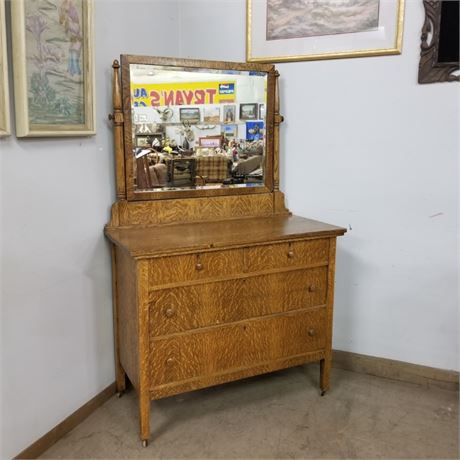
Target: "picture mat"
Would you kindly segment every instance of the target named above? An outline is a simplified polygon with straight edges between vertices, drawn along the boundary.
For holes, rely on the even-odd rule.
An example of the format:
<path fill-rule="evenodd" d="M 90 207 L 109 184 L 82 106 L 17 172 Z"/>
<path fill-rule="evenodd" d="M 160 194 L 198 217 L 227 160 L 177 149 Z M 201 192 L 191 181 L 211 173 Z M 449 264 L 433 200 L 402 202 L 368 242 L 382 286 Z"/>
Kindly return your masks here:
<path fill-rule="evenodd" d="M 322 36 L 309 37 L 283 40 L 266 40 L 267 5 L 265 0 L 249 0 L 251 5 L 248 29 L 248 60 L 266 59 L 279 57 L 281 61 L 290 57 L 307 57 L 313 55 L 343 53 L 350 53 L 358 51 L 389 49 L 396 47 L 398 23 L 399 0 L 381 0 L 379 10 L 379 26 L 376 30 L 361 32 Z"/>

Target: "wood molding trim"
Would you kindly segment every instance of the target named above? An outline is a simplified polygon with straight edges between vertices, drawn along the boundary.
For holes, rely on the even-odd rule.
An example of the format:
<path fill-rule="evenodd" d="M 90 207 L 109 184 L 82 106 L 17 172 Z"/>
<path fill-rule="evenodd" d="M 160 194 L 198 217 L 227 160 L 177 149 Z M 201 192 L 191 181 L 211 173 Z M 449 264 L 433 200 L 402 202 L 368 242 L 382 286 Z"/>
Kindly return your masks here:
<path fill-rule="evenodd" d="M 17 455 L 14 459 L 33 459 L 37 458 L 65 435 L 82 422 L 98 408 L 114 395 L 116 391 L 115 381 L 85 404 L 78 409 L 40 438 Z"/>
<path fill-rule="evenodd" d="M 459 372 L 434 368 L 415 364 L 377 357 L 358 354 L 344 351 L 334 350 L 332 362 L 333 367 L 374 376 L 418 384 L 427 387 L 436 387 L 448 390 L 459 391 Z"/>
<path fill-rule="evenodd" d="M 459 372 L 451 371 L 382 358 L 364 355 L 343 351 L 333 350 L 332 365 L 333 367 L 355 372 L 427 386 L 433 386 L 448 390 L 459 391 Z M 14 459 L 33 459 L 37 458 L 65 435 L 78 425 L 115 394 L 117 386 L 114 382 L 35 442 L 18 454 Z"/>

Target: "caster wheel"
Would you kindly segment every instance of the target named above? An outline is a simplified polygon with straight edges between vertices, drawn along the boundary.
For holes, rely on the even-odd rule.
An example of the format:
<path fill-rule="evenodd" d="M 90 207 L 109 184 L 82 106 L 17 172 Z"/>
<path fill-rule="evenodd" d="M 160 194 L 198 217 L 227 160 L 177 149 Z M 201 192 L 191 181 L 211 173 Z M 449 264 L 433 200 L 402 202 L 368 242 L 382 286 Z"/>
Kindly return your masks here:
<path fill-rule="evenodd" d="M 117 393 L 117 398 L 121 398 L 124 394 L 124 391 L 121 391 Z"/>
<path fill-rule="evenodd" d="M 149 442 L 148 440 L 142 440 L 142 447 L 145 448 L 148 446 Z"/>
<path fill-rule="evenodd" d="M 321 397 L 325 395 L 326 394 L 326 390 L 322 390 L 321 393 Z"/>

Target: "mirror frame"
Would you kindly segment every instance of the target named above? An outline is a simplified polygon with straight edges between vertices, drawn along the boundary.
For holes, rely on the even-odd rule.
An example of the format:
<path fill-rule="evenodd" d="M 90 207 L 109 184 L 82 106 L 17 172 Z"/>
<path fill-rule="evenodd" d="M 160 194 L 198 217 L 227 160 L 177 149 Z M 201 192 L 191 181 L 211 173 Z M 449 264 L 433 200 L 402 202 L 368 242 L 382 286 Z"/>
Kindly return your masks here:
<path fill-rule="evenodd" d="M 196 60 L 173 58 L 132 55 L 121 55 L 121 76 L 123 107 L 125 177 L 126 183 L 126 196 L 128 201 L 162 200 L 169 199 L 187 198 L 270 193 L 274 191 L 274 163 L 275 147 L 274 142 L 276 85 L 277 73 L 273 64 L 247 63 L 241 63 L 218 61 Z M 209 189 L 162 191 L 136 191 L 134 185 L 134 172 L 132 126 L 131 85 L 130 70 L 130 64 L 153 65 L 202 69 L 267 72 L 267 93 L 265 127 L 266 134 L 264 181 L 264 185 L 252 187 Z"/>
<path fill-rule="evenodd" d="M 423 0 L 425 12 L 425 20 L 422 28 L 421 41 L 421 49 L 418 78 L 418 83 L 423 84 L 428 83 L 447 82 L 460 81 L 460 76 L 452 73 L 460 69 L 459 62 L 449 62 L 443 63 L 438 62 L 438 58 L 439 40 L 441 28 L 441 13 L 443 0 Z M 428 39 L 431 33 L 431 40 Z"/>

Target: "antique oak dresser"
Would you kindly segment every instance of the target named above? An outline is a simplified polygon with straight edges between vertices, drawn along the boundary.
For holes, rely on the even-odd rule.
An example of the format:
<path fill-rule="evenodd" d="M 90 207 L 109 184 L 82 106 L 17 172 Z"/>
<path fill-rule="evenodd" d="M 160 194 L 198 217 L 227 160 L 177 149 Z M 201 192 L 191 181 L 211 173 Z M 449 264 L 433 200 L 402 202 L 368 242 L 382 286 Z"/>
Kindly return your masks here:
<path fill-rule="evenodd" d="M 150 401 L 156 399 L 319 360 L 321 395 L 329 388 L 331 352 L 336 237 L 344 234 L 346 229 L 291 215 L 284 205 L 284 195 L 279 189 L 279 126 L 283 119 L 279 114 L 278 73 L 272 65 L 197 61 L 122 55 L 120 64 L 114 61 L 113 114 L 117 199 L 112 208 L 111 220 L 104 230 L 112 245 L 114 317 L 117 391 L 122 395 L 128 378 L 139 396 L 140 436 L 145 447 L 150 437 Z M 220 147 L 204 152 L 211 156 L 228 154 L 232 167 L 254 157 L 250 153 L 263 145 L 261 170 L 242 176 L 235 174 L 220 183 L 206 183 L 206 177 L 193 178 L 187 187 L 174 187 L 165 175 L 161 184 L 148 176 L 164 172 L 171 156 L 182 157 L 204 153 L 198 144 L 199 130 L 212 131 L 212 139 L 220 128 L 230 134 L 231 142 L 222 135 Z M 224 105 L 236 106 L 236 128 L 221 127 L 217 118 L 210 125 L 201 112 L 217 114 Z M 140 149 L 136 144 L 140 132 L 154 133 Z M 182 147 L 171 153 L 171 147 L 182 143 Z"/>

